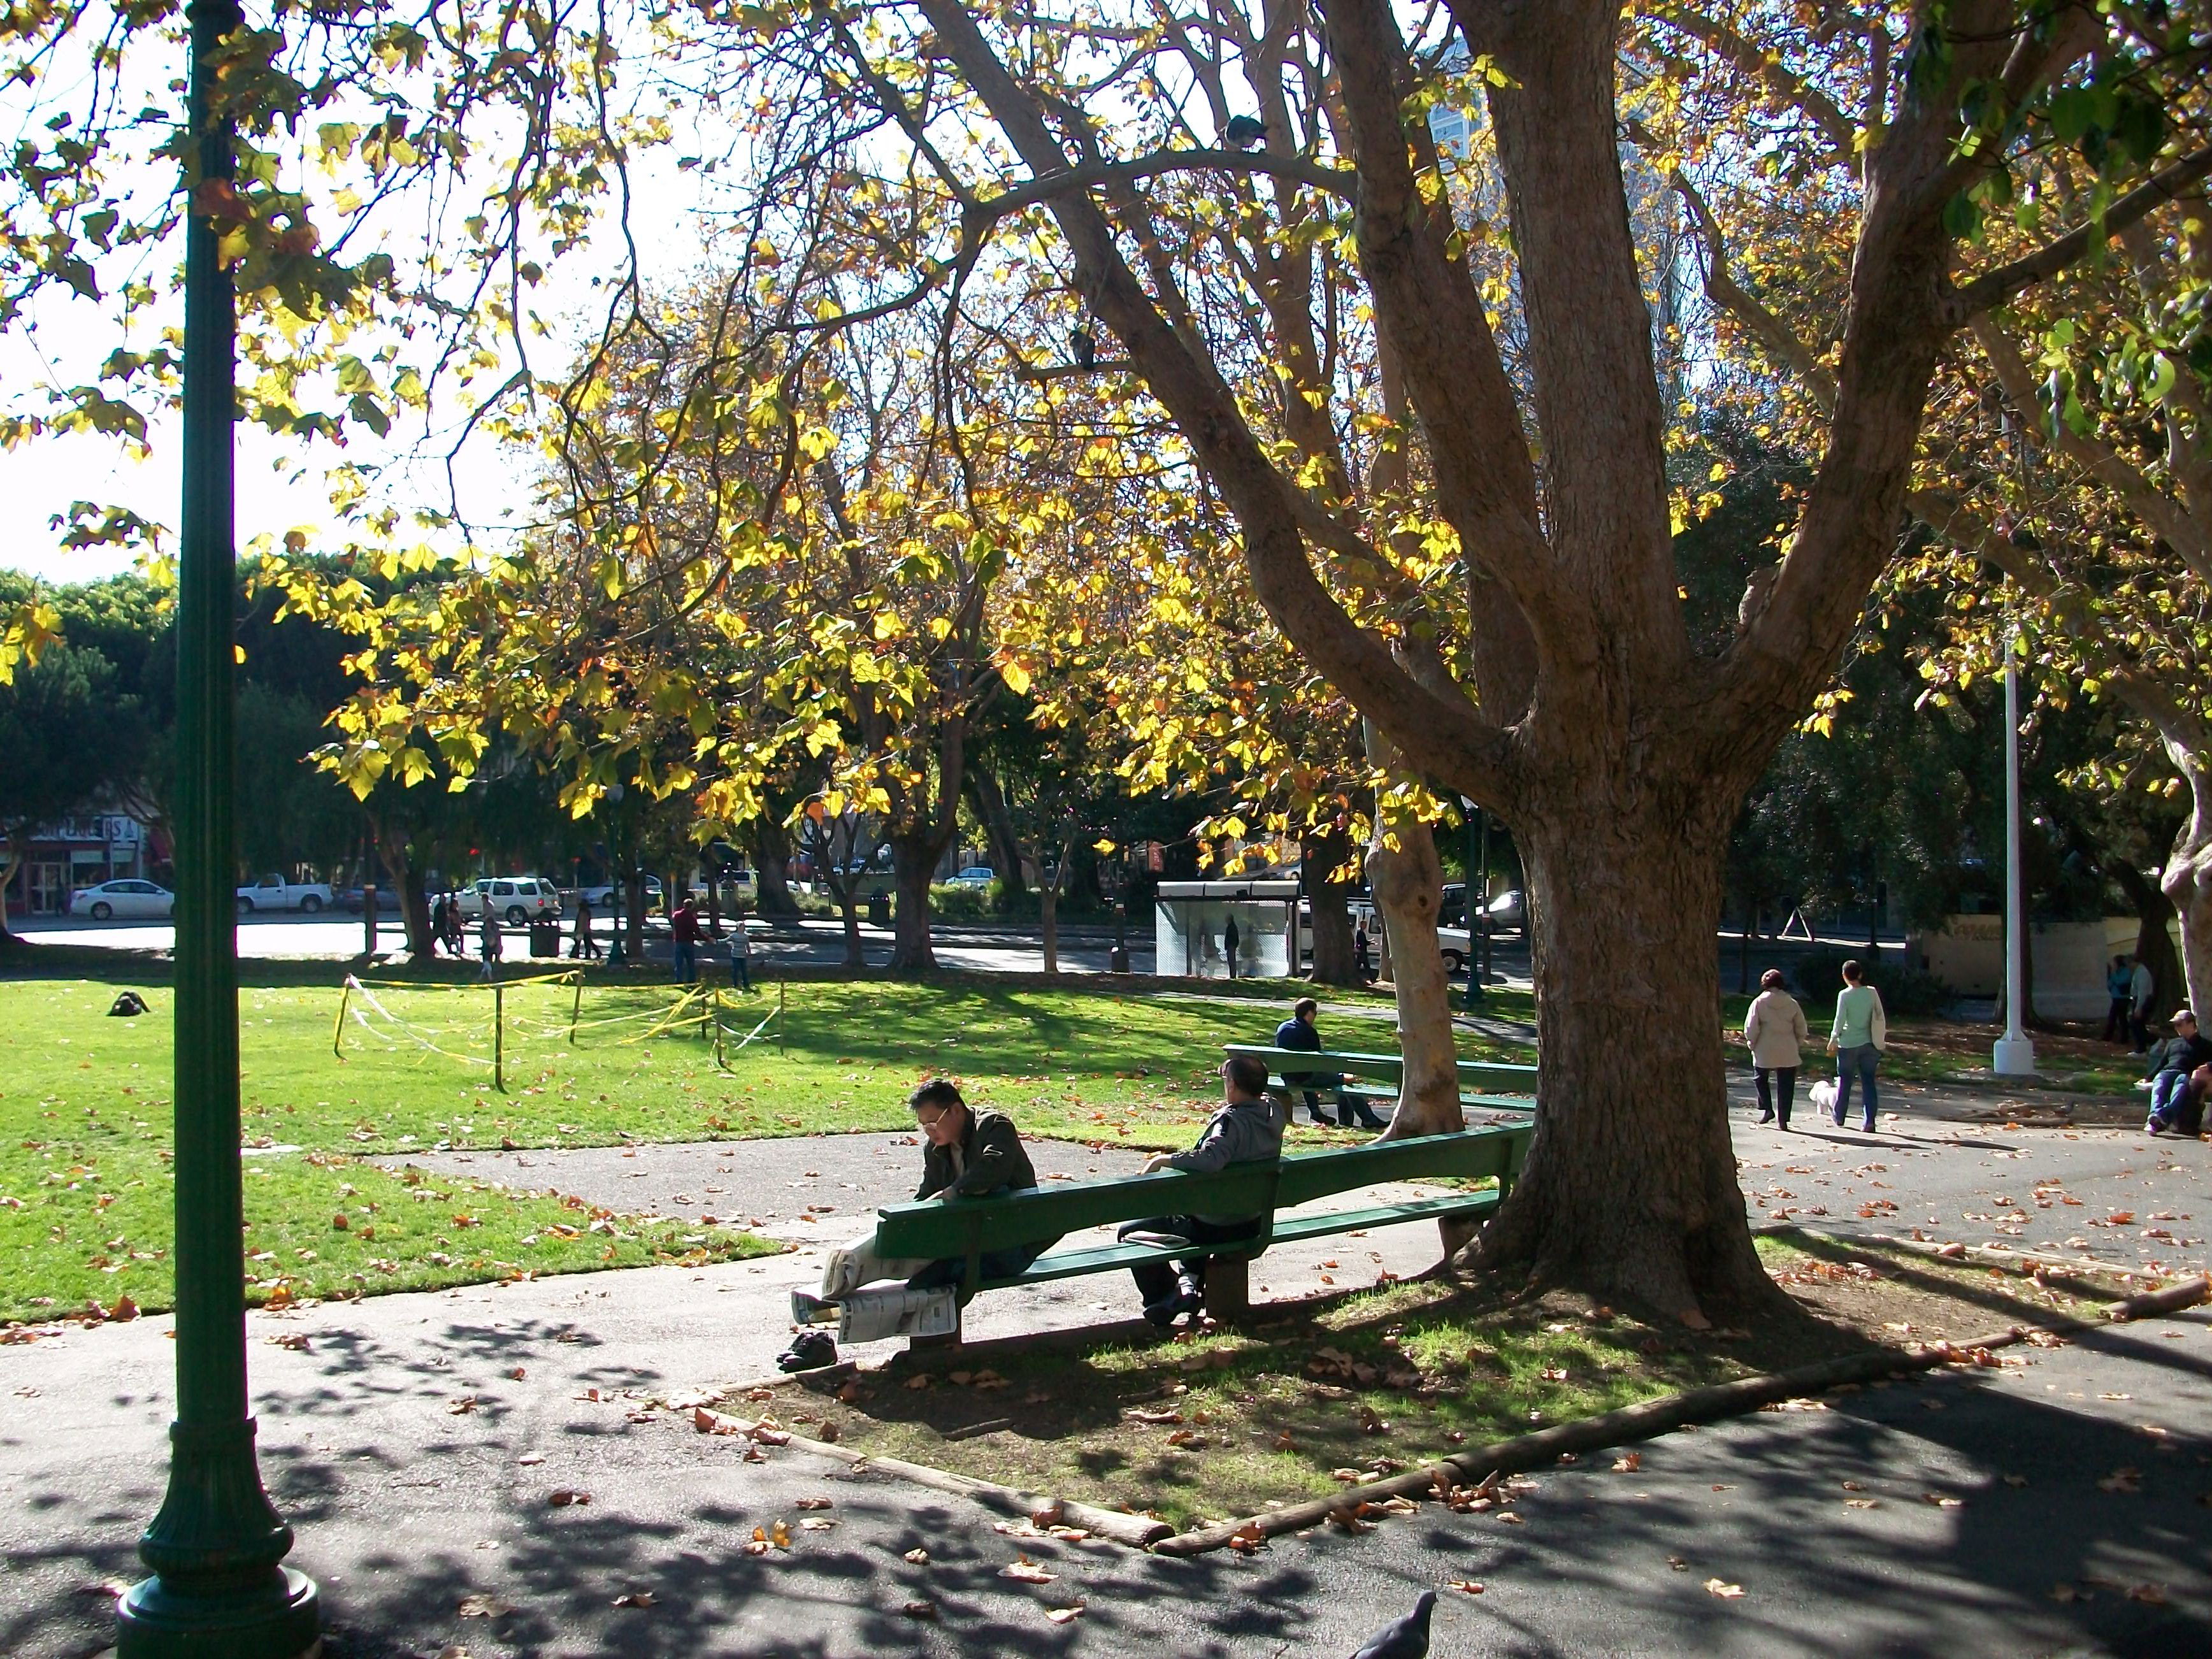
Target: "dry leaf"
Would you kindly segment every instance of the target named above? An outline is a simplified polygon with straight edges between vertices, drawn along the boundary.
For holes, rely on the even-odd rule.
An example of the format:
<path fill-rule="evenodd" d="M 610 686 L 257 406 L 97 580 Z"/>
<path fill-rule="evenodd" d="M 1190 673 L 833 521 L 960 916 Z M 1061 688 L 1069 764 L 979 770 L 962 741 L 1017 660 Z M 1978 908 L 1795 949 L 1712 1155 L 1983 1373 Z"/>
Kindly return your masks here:
<path fill-rule="evenodd" d="M 838 1524 L 836 1520 L 819 1516 L 811 1516 L 802 1520 L 799 1523 L 801 1529 L 810 1531 L 824 1531 L 833 1528 Z"/>
<path fill-rule="evenodd" d="M 1296 1443 L 1290 1431 L 1284 1431 L 1278 1434 L 1272 1443 L 1272 1449 L 1278 1451 L 1293 1451 L 1296 1448 Z"/>
<path fill-rule="evenodd" d="M 1615 1459 L 1611 1468 L 1613 1473 L 1636 1473 L 1641 1470 L 1641 1452 L 1632 1451 L 1625 1454 Z"/>
<path fill-rule="evenodd" d="M 465 1396 L 448 1402 L 446 1408 L 448 1414 L 461 1415 L 473 1413 L 478 1403 L 474 1396 Z"/>
<path fill-rule="evenodd" d="M 1922 1493 L 1923 1500 L 1934 1506 L 1943 1508 L 1955 1508 L 1963 1506 L 1963 1500 L 1955 1497 L 1929 1492 Z"/>
<path fill-rule="evenodd" d="M 2130 1586 L 2125 1592 L 2126 1598 L 2153 1605 L 2165 1605 L 2168 1600 L 2164 1585 L 2150 1583 L 2144 1583 Z"/>
<path fill-rule="evenodd" d="M 905 1616 L 920 1620 L 936 1620 L 938 1614 L 934 1604 L 926 1600 L 915 1600 L 905 1602 L 902 1610 Z"/>
<path fill-rule="evenodd" d="M 931 1559 L 928 1551 L 923 1547 L 918 1547 L 905 1553 L 902 1559 L 909 1564 L 918 1565 L 927 1565 Z"/>
<path fill-rule="evenodd" d="M 1266 1535 L 1256 1522 L 1249 1521 L 1232 1534 L 1229 1540 L 1230 1547 L 1236 1551 L 1245 1553 L 1254 1553 L 1265 1547 Z"/>
<path fill-rule="evenodd" d="M 486 1593 L 470 1595 L 462 1599 L 458 1608 L 459 1617 L 500 1619 L 514 1611 L 514 1607 L 495 1595 Z"/>
<path fill-rule="evenodd" d="M 1000 1569 L 998 1576 L 1026 1583 L 1042 1583 L 1054 1581 L 1057 1575 L 1023 1554 L 1018 1557 L 1016 1562 Z"/>
<path fill-rule="evenodd" d="M 1065 1625 L 1072 1622 L 1081 1615 L 1085 1610 L 1085 1602 L 1079 1601 L 1066 1607 L 1047 1609 L 1047 1618 L 1055 1625 Z"/>
<path fill-rule="evenodd" d="M 1666 1560 L 1670 1569 L 1678 1571 L 1687 1571 L 1687 1564 L 1686 1559 L 1677 1556 L 1668 1556 Z"/>
<path fill-rule="evenodd" d="M 507 1374 L 509 1380 L 519 1381 L 525 1380 L 526 1375 L 526 1367 L 517 1366 L 509 1370 Z"/>
<path fill-rule="evenodd" d="M 1709 1594 L 1724 1599 L 1735 1599 L 1741 1597 L 1744 1593 L 1740 1585 L 1726 1583 L 1717 1577 L 1711 1577 L 1705 1581 L 1704 1587 Z"/>
<path fill-rule="evenodd" d="M 1447 1581 L 1446 1587 L 1472 1595 L 1478 1595 L 1484 1593 L 1485 1586 L 1480 1582 L 1464 1579 Z"/>
<path fill-rule="evenodd" d="M 588 1505 L 592 1501 L 591 1494 L 587 1492 L 558 1488 L 549 1494 L 547 1500 L 550 1506 L 559 1507 L 575 1505 Z"/>
<path fill-rule="evenodd" d="M 2140 1470 L 2130 1466 L 2124 1466 L 2117 1469 L 2109 1476 L 2100 1480 L 2096 1483 L 2101 1491 L 2117 1493 L 2138 1493 L 2142 1491 Z"/>
<path fill-rule="evenodd" d="M 795 1500 L 794 1507 L 800 1510 L 823 1510 L 833 1508 L 833 1499 L 824 1496 L 803 1496 Z"/>
<path fill-rule="evenodd" d="M 2071 1603 L 2079 1600 L 2093 1599 L 2091 1593 L 2080 1590 L 2074 1584 L 2068 1583 L 2059 1583 L 2049 1592 L 2051 1599 L 2062 1604 Z"/>
<path fill-rule="evenodd" d="M 904 1385 L 908 1390 L 921 1390 L 928 1389 L 931 1385 L 931 1376 L 927 1373 L 920 1373 L 909 1379 Z M 928 1616 L 934 1617 L 934 1611 L 933 1607 Z"/>
<path fill-rule="evenodd" d="M 648 1590 L 635 1590 L 627 1592 L 615 1598 L 611 1605 L 617 1607 L 648 1608 L 655 1605 L 657 1598 L 653 1593 Z"/>

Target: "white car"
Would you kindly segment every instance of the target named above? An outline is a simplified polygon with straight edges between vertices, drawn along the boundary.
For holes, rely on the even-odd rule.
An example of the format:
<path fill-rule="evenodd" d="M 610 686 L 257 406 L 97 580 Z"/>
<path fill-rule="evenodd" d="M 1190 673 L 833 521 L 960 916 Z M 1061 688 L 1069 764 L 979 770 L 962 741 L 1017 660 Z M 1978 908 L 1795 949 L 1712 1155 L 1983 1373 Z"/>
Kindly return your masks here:
<path fill-rule="evenodd" d="M 614 884 L 605 883 L 579 889 L 580 897 L 592 906 L 595 913 L 604 915 L 607 914 L 612 903 L 615 891 Z M 648 915 L 665 908 L 665 896 L 662 884 L 657 876 L 647 876 L 643 878 L 644 907 Z"/>
<path fill-rule="evenodd" d="M 951 886 L 986 888 L 996 882 L 995 870 L 989 866 L 977 866 L 963 868 L 945 884 Z"/>
<path fill-rule="evenodd" d="M 173 915 L 174 894 L 148 880 L 122 878 L 71 893 L 67 913 L 73 916 L 84 915 L 100 922 L 119 917 L 167 919 Z"/>
<path fill-rule="evenodd" d="M 481 879 L 456 895 L 462 915 L 471 920 L 482 916 L 488 902 L 495 915 L 510 926 L 521 927 L 534 920 L 559 919 L 563 910 L 558 891 L 551 881 L 535 877 Z"/>

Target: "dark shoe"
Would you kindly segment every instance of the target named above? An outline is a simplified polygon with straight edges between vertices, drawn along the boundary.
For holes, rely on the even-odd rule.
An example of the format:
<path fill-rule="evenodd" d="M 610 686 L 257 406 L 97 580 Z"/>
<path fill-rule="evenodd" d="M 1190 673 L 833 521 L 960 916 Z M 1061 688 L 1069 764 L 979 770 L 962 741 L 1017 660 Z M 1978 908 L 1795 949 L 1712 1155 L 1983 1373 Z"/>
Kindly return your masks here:
<path fill-rule="evenodd" d="M 837 1364 L 837 1352 L 834 1340 L 824 1332 L 809 1329 L 799 1334 L 785 1351 L 776 1357 L 778 1369 L 788 1374 L 817 1369 Z"/>
<path fill-rule="evenodd" d="M 2148 1134 L 2155 1136 L 2160 1133 L 2163 1127 L 2159 1119 L 2154 1116 L 2147 1119 L 2143 1127 L 2143 1132 Z"/>
<path fill-rule="evenodd" d="M 1756 1120 L 1757 1123 L 1762 1125 L 1776 1121 L 1775 1115 L 1771 1109 L 1761 1113 Z"/>
<path fill-rule="evenodd" d="M 1778 1122 L 1778 1127 L 1781 1132 L 1790 1132 L 1791 1127 L 1788 1117 L 1782 1117 Z"/>
<path fill-rule="evenodd" d="M 1195 1315 L 1202 1310 L 1202 1297 L 1195 1290 L 1183 1286 L 1143 1307 L 1143 1316 L 1157 1328 L 1164 1330 L 1172 1329 L 1177 1319 L 1185 1315 Z"/>
<path fill-rule="evenodd" d="M 1310 1108 L 1312 1124 L 1316 1127 L 1341 1127 L 1337 1121 L 1326 1115 L 1319 1107 Z"/>
<path fill-rule="evenodd" d="M 1387 1127 L 1385 1121 L 1378 1117 L 1364 1102 L 1355 1102 L 1353 1107 L 1359 1127 L 1378 1131 Z"/>
<path fill-rule="evenodd" d="M 1839 1128 L 1844 1127 L 1844 1117 L 1840 1109 L 1832 1112 L 1831 1116 L 1833 1126 Z"/>
<path fill-rule="evenodd" d="M 1863 1121 L 1862 1127 L 1862 1133 L 1875 1133 L 1876 1127 L 1874 1120 L 1870 1117 Z"/>

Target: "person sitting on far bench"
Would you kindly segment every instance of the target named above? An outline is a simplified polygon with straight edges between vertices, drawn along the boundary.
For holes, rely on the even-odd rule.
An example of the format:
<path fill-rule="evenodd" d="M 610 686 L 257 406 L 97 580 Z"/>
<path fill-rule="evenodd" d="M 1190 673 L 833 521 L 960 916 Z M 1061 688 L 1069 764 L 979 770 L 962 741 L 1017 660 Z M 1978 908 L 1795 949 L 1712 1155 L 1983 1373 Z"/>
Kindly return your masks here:
<path fill-rule="evenodd" d="M 874 1231 L 830 1255 L 818 1297 L 793 1291 L 793 1319 L 804 1327 L 836 1316 L 845 1340 L 862 1341 L 902 1334 L 937 1334 L 954 1330 L 965 1264 L 959 1259 L 929 1261 L 884 1257 L 876 1250 Z M 915 1201 L 972 1198 L 1033 1190 L 1039 1183 L 1013 1121 L 999 1111 L 971 1109 L 953 1082 L 938 1078 L 915 1089 L 908 1103 L 924 1137 L 923 1171 Z M 980 1257 L 980 1276 L 985 1279 L 1011 1278 L 1026 1270 L 1057 1238 L 1045 1238 L 1022 1246 L 988 1252 Z M 835 1363 L 835 1346 L 819 1335 L 794 1343 L 793 1352 L 807 1342 L 809 1366 Z M 902 1286 L 871 1291 L 861 1288 L 883 1279 L 903 1279 Z"/>
<path fill-rule="evenodd" d="M 1356 1121 L 1364 1127 L 1379 1130 L 1385 1127 L 1363 1097 L 1346 1094 L 1344 1089 L 1345 1079 L 1340 1074 L 1322 1073 L 1293 1073 L 1285 1072 L 1283 1079 L 1286 1089 L 1301 1092 L 1312 1121 L 1317 1125 L 1350 1127 Z M 1309 996 L 1295 1002 L 1292 1018 L 1278 1025 L 1273 1045 L 1279 1049 L 1318 1053 L 1324 1048 L 1316 1025 L 1319 1004 Z M 1335 1091 L 1338 1117 L 1333 1121 L 1322 1111 L 1316 1090 L 1326 1087 Z"/>
<path fill-rule="evenodd" d="M 1154 1154 L 1141 1168 L 1146 1175 L 1170 1169 L 1211 1174 L 1231 1164 L 1276 1160 L 1280 1155 L 1284 1121 L 1267 1096 L 1267 1066 L 1257 1058 L 1242 1054 L 1230 1056 L 1219 1072 L 1224 1085 L 1224 1103 L 1212 1115 L 1195 1145 L 1182 1152 Z M 1201 1249 L 1173 1262 L 1146 1261 L 1130 1268 L 1143 1301 L 1144 1317 L 1162 1329 L 1171 1328 L 1179 1316 L 1199 1314 L 1205 1304 L 1201 1285 L 1206 1262 L 1212 1252 Z M 1123 1241 L 1142 1243 L 1164 1237 L 1200 1246 L 1231 1243 L 1255 1237 L 1260 1231 L 1261 1217 L 1177 1214 L 1133 1221 L 1122 1226 L 1118 1235 Z"/>

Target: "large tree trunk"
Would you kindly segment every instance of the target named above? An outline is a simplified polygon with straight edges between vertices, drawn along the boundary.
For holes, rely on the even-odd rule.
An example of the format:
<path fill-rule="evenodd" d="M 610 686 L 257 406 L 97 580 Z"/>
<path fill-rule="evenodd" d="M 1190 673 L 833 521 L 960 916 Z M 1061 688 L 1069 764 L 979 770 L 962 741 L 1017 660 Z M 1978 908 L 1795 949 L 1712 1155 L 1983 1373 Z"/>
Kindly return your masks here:
<path fill-rule="evenodd" d="M 1771 1304 L 1776 1293 L 1753 1253 L 1728 1126 L 1714 934 L 1719 913 L 1721 848 L 1698 844 L 1680 820 L 1637 824 L 1596 809 L 1557 815 L 1527 813 L 1516 822 L 1531 901 L 1529 930 L 1539 1026 L 1539 1130 L 1524 1176 L 1475 1248 L 1476 1265 L 1628 1297 L 1697 1327 L 1706 1322 L 1699 1304 L 1710 1297 L 1735 1311 Z"/>
<path fill-rule="evenodd" d="M 1003 891 L 1009 896 L 1018 896 L 1027 890 L 1028 883 L 1019 837 L 1006 799 L 994 775 L 981 764 L 971 762 L 968 769 L 967 785 L 970 801 L 984 829 L 994 866 Z"/>
<path fill-rule="evenodd" d="M 2212 775 L 2194 757 L 2177 754 L 2192 790 L 2192 811 L 2178 836 L 2161 878 L 2162 890 L 2181 919 L 2182 965 L 2191 1008 L 2203 1011 L 2212 1000 Z M 2180 1004 L 2170 993 L 2172 977 L 2160 972 L 2160 958 L 2171 963 L 2171 950 L 2161 950 L 2160 956 L 2150 959 L 2156 982 L 2151 1012 L 2160 1018 Z M 2157 927 L 2155 944 L 2164 947 L 2167 943 L 2163 925 Z"/>
<path fill-rule="evenodd" d="M 1305 836 L 1301 853 L 1301 881 L 1310 909 L 1313 961 L 1310 978 L 1316 984 L 1351 987 L 1360 984 L 1347 900 L 1357 884 L 1340 873 L 1351 867 L 1349 839 L 1340 830 L 1333 829 Z M 1291 965 L 1295 977 L 1298 964 Z"/>
<path fill-rule="evenodd" d="M 783 824 L 765 814 L 755 823 L 752 844 L 757 870 L 756 909 L 765 919 L 794 919 L 802 915 L 788 885 L 788 860 L 791 854 L 791 842 Z"/>
<path fill-rule="evenodd" d="M 1459 1095 L 1455 1038 L 1449 1004 L 1449 987 L 1436 931 L 1442 899 L 1442 870 L 1431 829 L 1411 811 L 1393 802 L 1387 792 L 1379 792 L 1374 833 L 1365 862 L 1370 886 L 1389 941 L 1403 1071 L 1400 1095 L 1386 1139 L 1455 1132 L 1466 1127 Z M 1396 754 L 1370 726 L 1367 735 L 1370 757 L 1383 768 L 1395 763 Z"/>
<path fill-rule="evenodd" d="M 645 892 L 643 872 L 633 869 L 625 878 L 625 913 L 622 923 L 626 933 L 626 952 L 632 967 L 641 967 L 644 963 L 644 921 Z"/>
<path fill-rule="evenodd" d="M 434 943 L 422 872 L 410 861 L 407 842 L 395 834 L 388 834 L 381 823 L 372 822 L 372 836 L 380 860 L 400 896 L 401 913 L 407 951 L 413 960 L 429 961 L 434 954 Z"/>
<path fill-rule="evenodd" d="M 935 968 L 932 945 L 928 887 L 942 848 L 935 836 L 901 835 L 891 838 L 895 881 L 894 944 L 889 968 L 893 974 L 920 975 Z"/>

